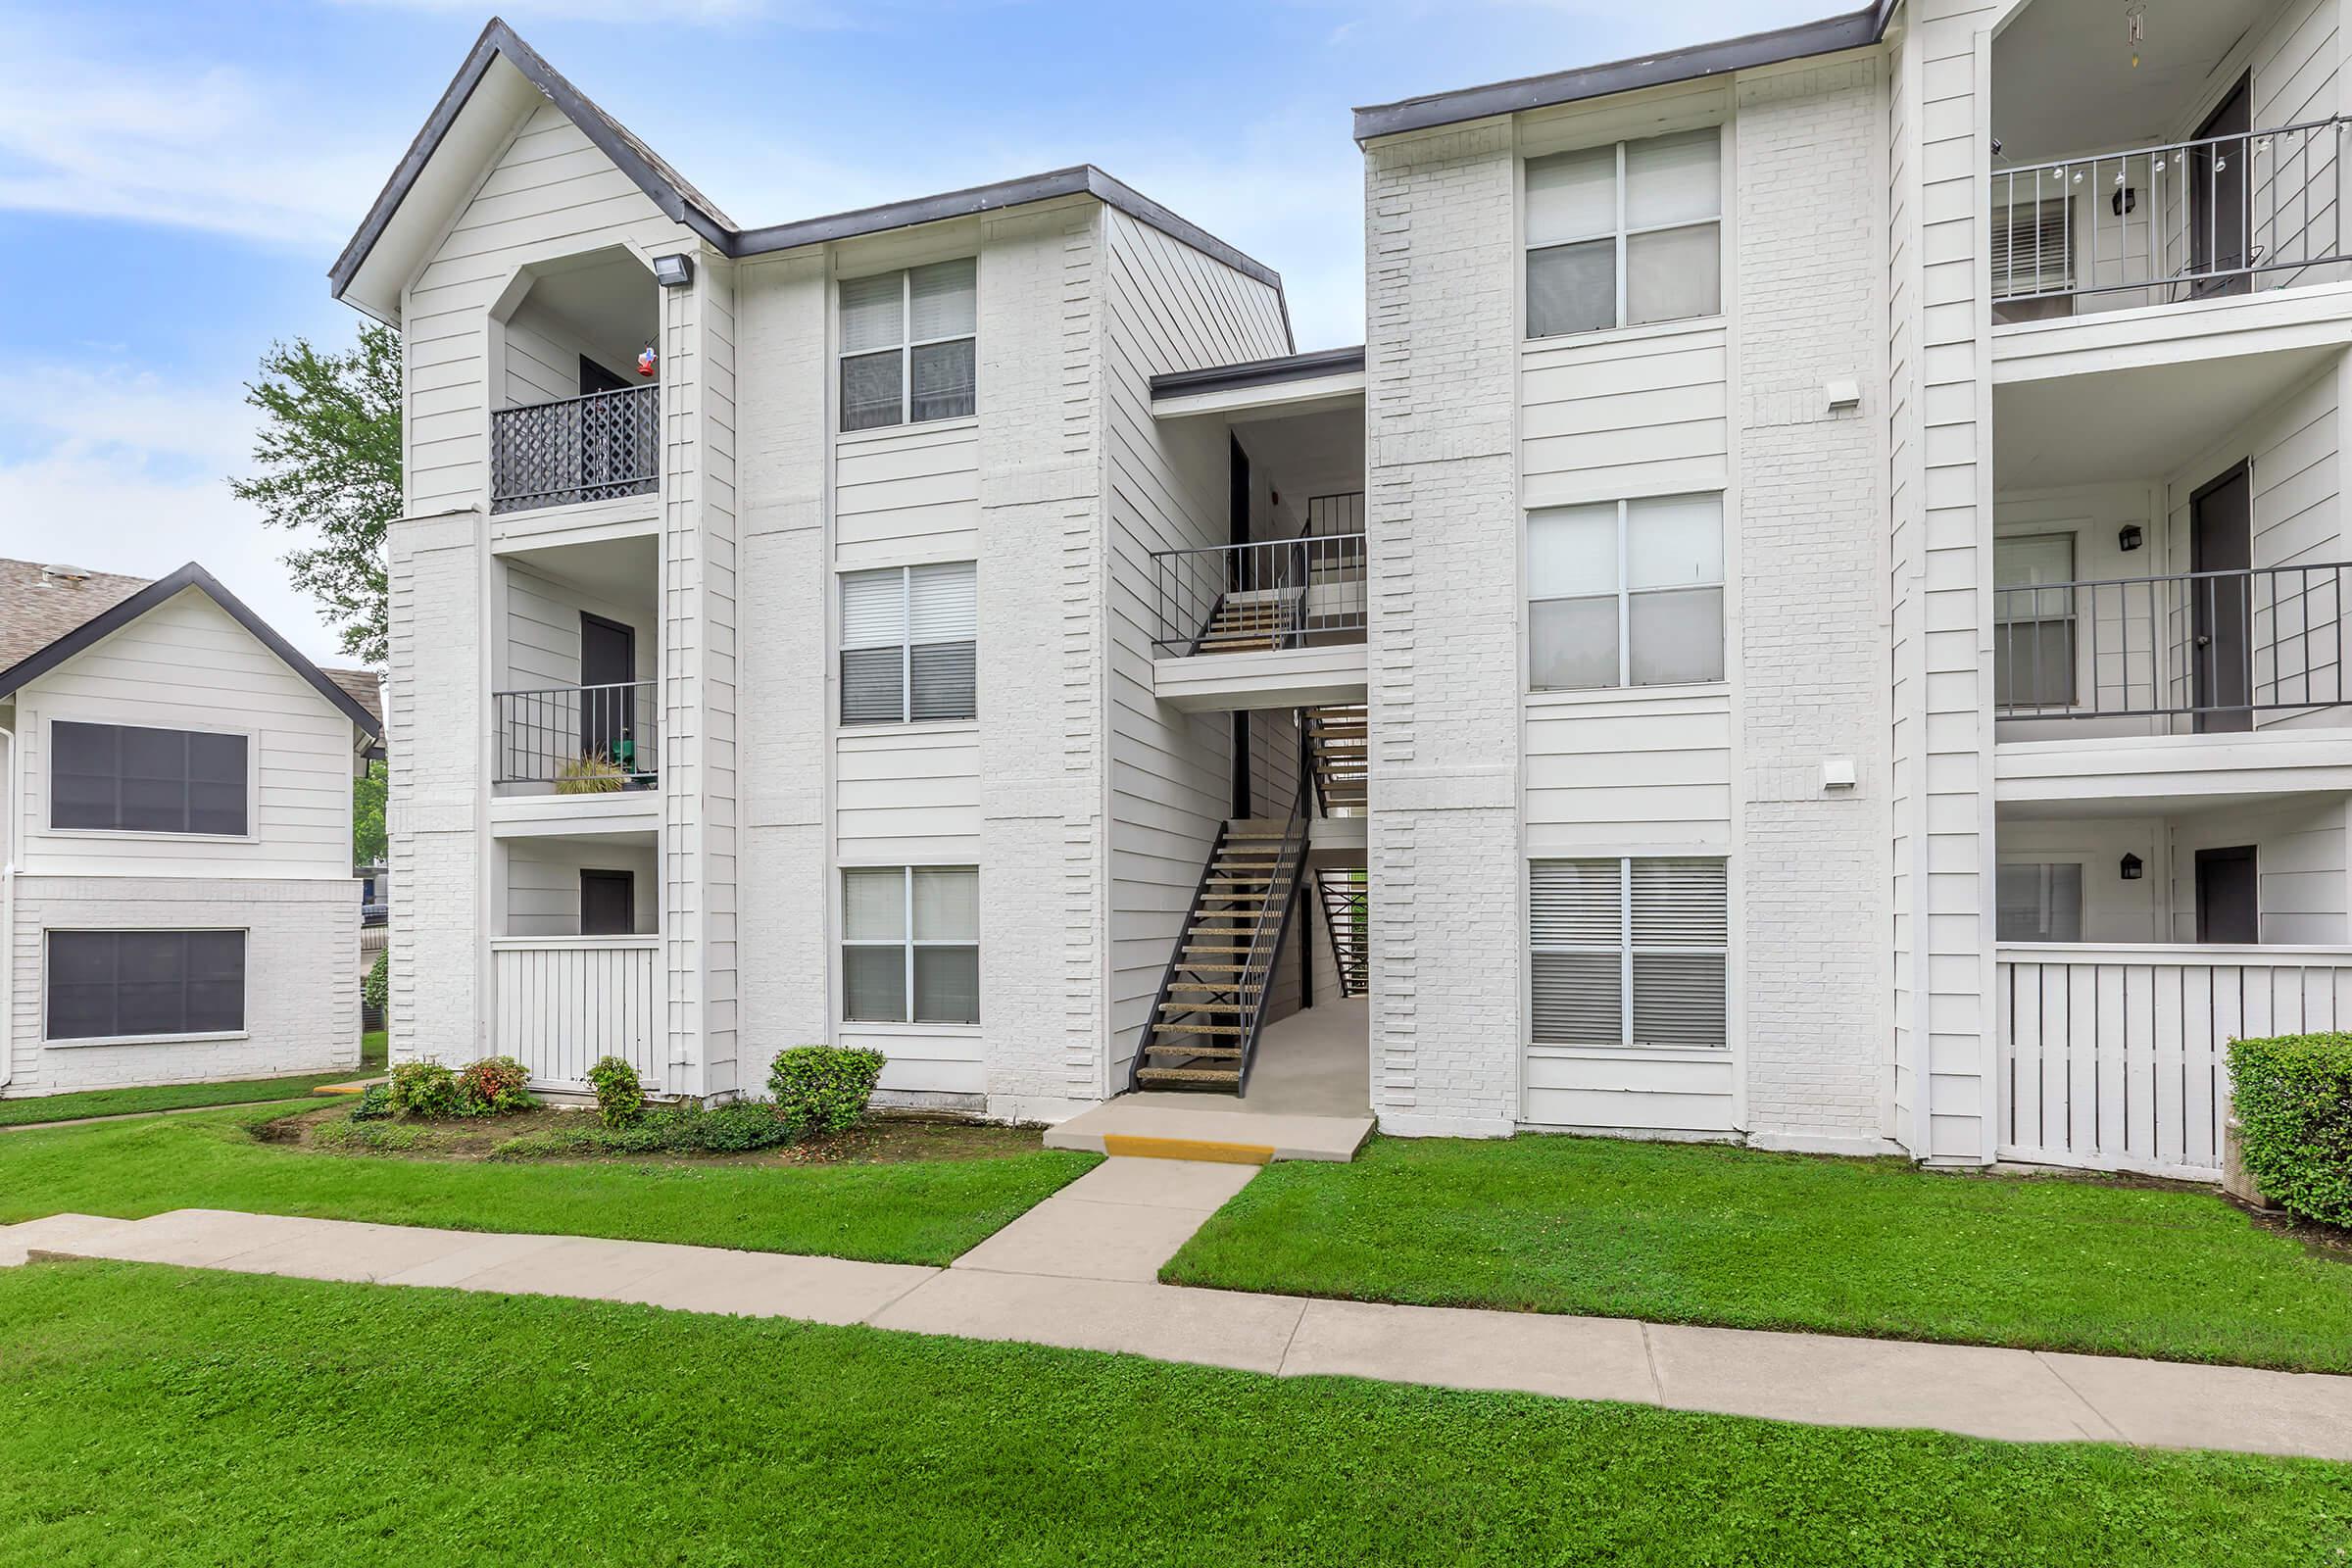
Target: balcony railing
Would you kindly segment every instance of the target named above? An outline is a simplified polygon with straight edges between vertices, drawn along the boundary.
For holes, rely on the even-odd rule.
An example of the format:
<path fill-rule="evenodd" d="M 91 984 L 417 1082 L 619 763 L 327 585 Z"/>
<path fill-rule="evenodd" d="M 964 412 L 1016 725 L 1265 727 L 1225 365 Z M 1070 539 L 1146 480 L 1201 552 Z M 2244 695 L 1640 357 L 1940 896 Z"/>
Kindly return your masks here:
<path fill-rule="evenodd" d="M 497 725 L 496 784 L 502 785 L 549 785 L 556 794 L 593 794 L 651 787 L 659 772 L 658 681 L 496 692 L 494 696 Z"/>
<path fill-rule="evenodd" d="M 2348 564 L 2319 564 L 2001 588 L 1995 590 L 1995 711 L 2000 718 L 2193 717 L 2203 729 L 2248 728 L 2256 712 L 2310 710 L 2352 703 L 2345 665 Z"/>
<path fill-rule="evenodd" d="M 649 1094 L 668 1094 L 667 1055 L 659 1027 L 662 1016 L 661 940 L 658 936 L 498 939 L 491 942 L 494 1050 L 524 1063 L 534 1089 L 576 1093 L 589 1092 L 588 1072 L 603 1056 L 617 1056 L 631 1063 Z"/>
<path fill-rule="evenodd" d="M 496 411 L 492 417 L 492 512 L 498 514 L 654 493 L 660 480 L 660 386 L 650 383 L 551 402 Z"/>
<path fill-rule="evenodd" d="M 2143 299 L 2107 302 L 2160 304 L 2247 291 L 2261 278 L 2271 286 L 2298 281 L 2291 273 L 2347 260 L 2337 185 L 2343 116 L 2290 125 L 1992 172 L 1992 295 L 2003 303 L 2141 292 Z"/>
<path fill-rule="evenodd" d="M 1366 538 L 1361 532 L 1153 553 L 1156 657 L 1173 657 L 1269 651 L 1363 641 L 1367 615 Z"/>

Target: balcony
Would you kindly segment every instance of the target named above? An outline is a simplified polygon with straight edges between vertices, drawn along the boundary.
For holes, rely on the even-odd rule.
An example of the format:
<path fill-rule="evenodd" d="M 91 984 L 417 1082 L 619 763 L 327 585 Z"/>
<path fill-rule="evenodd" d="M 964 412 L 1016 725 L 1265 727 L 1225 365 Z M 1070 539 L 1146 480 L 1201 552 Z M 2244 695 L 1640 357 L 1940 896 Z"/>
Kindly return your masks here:
<path fill-rule="evenodd" d="M 2346 564 L 2327 563 L 2001 587 L 1994 593 L 1995 717 L 2002 720 L 2115 720 L 2104 728 L 2114 734 L 2239 733 L 2352 703 L 2346 680 Z"/>
<path fill-rule="evenodd" d="M 1180 708 L 1203 710 L 1304 706 L 1364 700 L 1368 585 L 1365 534 L 1352 530 L 1233 545 L 1159 551 L 1152 556 L 1154 670 L 1157 694 Z M 1309 517 L 1333 517 L 1361 526 L 1361 495 L 1314 498 Z"/>
<path fill-rule="evenodd" d="M 495 411 L 492 416 L 492 511 L 494 514 L 655 494 L 660 484 L 660 387 L 657 382 Z"/>
<path fill-rule="evenodd" d="M 659 935 L 497 938 L 491 942 L 493 1049 L 525 1064 L 533 1090 L 577 1094 L 593 1093 L 588 1070 L 604 1056 L 617 1056 L 632 1064 L 649 1095 L 674 1093 L 660 1026 L 662 993 Z"/>
<path fill-rule="evenodd" d="M 600 685 L 501 691 L 493 694 L 497 731 L 494 788 L 503 792 L 589 796 L 654 789 L 659 779 L 659 682 L 649 680 Z"/>

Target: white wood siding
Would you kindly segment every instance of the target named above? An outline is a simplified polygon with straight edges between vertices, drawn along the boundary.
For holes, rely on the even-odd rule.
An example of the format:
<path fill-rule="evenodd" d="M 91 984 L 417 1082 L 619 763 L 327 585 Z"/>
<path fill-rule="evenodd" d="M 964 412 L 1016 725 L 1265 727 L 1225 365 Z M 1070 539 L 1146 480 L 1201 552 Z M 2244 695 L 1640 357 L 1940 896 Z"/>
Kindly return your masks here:
<path fill-rule="evenodd" d="M 687 1092 L 670 1071 L 661 1030 L 661 944 L 656 938 L 573 938 L 501 939 L 493 943 L 491 968 L 495 1004 L 492 1038 L 497 1054 L 512 1055 L 526 1065 L 533 1088 L 576 1092 L 589 1092 L 588 1071 L 602 1057 L 612 1054 L 630 1062 L 649 1094 Z"/>
<path fill-rule="evenodd" d="M 2239 807 L 2180 819 L 2172 826 L 2172 941 L 2196 941 L 2196 850 L 2253 845 L 2256 852 L 2261 943 L 2266 946 L 2352 943 L 2347 921 L 2346 802 L 2338 796 L 2251 808 Z"/>
<path fill-rule="evenodd" d="M 583 868 L 621 870 L 631 872 L 634 931 L 650 937 L 658 931 L 660 888 L 655 853 L 649 846 L 592 839 L 526 838 L 511 841 L 507 849 L 506 936 L 521 938 L 575 936 L 580 933 L 581 914 L 579 877 Z"/>
<path fill-rule="evenodd" d="M 1151 645 L 1154 633 L 1150 556 L 1155 550 L 1223 544 L 1229 532 L 1227 433 L 1218 419 L 1156 421 L 1151 414 L 1149 380 L 1155 373 L 1276 356 L 1289 351 L 1275 292 L 1121 215 L 1105 210 L 1102 290 L 1104 301 L 1102 393 L 1107 482 L 1110 780 L 1110 1083 L 1122 1084 L 1202 864 L 1229 803 L 1227 719 L 1221 714 L 1189 715 L 1162 707 L 1153 696 Z"/>
<path fill-rule="evenodd" d="M 838 566 L 844 570 L 923 561 L 977 559 L 979 547 L 979 460 L 975 421 L 967 419 L 915 424 L 883 431 L 840 436 L 835 451 L 835 541 Z"/>
<path fill-rule="evenodd" d="M 1600 341 L 1547 340 L 1529 345 L 1522 357 L 1522 497 L 1528 508 L 1723 488 L 1729 477 L 1727 328 L 1716 322 L 1689 328 L 1644 328 L 1636 334 L 1608 333 Z"/>
<path fill-rule="evenodd" d="M 1537 694 L 1526 699 L 1525 824 L 1529 853 L 1536 856 L 1634 850 L 1642 847 L 1677 846 L 1720 854 L 1729 850 L 1731 838 L 1732 752 L 1730 699 L 1721 692 L 1648 696 L 1632 690 L 1597 694 Z"/>
<path fill-rule="evenodd" d="M 580 684 L 580 618 L 583 612 L 629 626 L 634 633 L 635 678 L 641 681 L 656 680 L 660 671 L 658 632 L 650 607 L 634 609 L 584 595 L 520 566 L 509 566 L 506 588 L 507 629 L 505 673 L 499 678 L 502 690 L 526 690 L 571 686 Z"/>
<path fill-rule="evenodd" d="M 981 788 L 977 725 L 880 726 L 844 732 L 836 742 L 835 824 L 837 857 L 844 865 L 977 864 L 980 857 Z"/>
<path fill-rule="evenodd" d="M 350 880 L 354 725 L 342 711 L 203 593 L 189 589 L 21 689 L 17 699 L 18 731 L 24 750 L 23 816 L 26 874 L 150 877 L 265 877 Z M 48 725 L 57 720 L 238 731 L 252 735 L 253 779 L 249 840 L 49 832 Z"/>

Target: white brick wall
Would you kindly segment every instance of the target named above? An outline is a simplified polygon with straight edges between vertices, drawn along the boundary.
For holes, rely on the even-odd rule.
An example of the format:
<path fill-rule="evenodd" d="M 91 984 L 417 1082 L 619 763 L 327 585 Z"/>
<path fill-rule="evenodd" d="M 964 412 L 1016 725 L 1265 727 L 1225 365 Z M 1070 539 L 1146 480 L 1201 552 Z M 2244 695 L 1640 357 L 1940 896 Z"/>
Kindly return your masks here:
<path fill-rule="evenodd" d="M 1885 1000 L 1888 816 L 1883 786 L 1888 710 L 1883 596 L 1885 538 L 1881 425 L 1883 270 L 1880 211 L 1885 112 L 1879 62 L 1866 60 L 1743 81 L 1735 120 L 1739 383 L 1736 392 L 1741 610 L 1738 752 L 1742 809 L 1736 857 L 1742 906 L 1746 1127 L 1759 1141 L 1875 1149 L 1886 1132 L 1885 1104 L 1891 1074 Z M 1872 390 L 1862 409 L 1832 413 L 1822 390 L 1830 379 L 1851 379 Z M 1821 788 L 1821 760 L 1832 757 L 1855 760 L 1860 787 L 1831 795 Z"/>
<path fill-rule="evenodd" d="M 1372 574 L 1369 689 L 1372 753 L 1369 862 L 1375 1110 L 1391 1132 L 1482 1135 L 1507 1134 L 1517 1113 L 1523 953 L 1517 815 L 1519 738 L 1516 464 L 1512 414 L 1517 378 L 1512 147 L 1507 123 L 1489 122 L 1373 148 L 1367 155 L 1367 533 Z"/>
<path fill-rule="evenodd" d="M 337 881 L 30 877 L 18 878 L 13 978 L 15 1071 L 8 1095 L 37 1095 L 131 1085 L 225 1080 L 356 1067 L 359 1059 L 359 906 L 352 883 Z M 237 926 L 248 930 L 246 1038 L 177 1043 L 43 1047 L 41 933 L 50 929 L 181 929 Z"/>

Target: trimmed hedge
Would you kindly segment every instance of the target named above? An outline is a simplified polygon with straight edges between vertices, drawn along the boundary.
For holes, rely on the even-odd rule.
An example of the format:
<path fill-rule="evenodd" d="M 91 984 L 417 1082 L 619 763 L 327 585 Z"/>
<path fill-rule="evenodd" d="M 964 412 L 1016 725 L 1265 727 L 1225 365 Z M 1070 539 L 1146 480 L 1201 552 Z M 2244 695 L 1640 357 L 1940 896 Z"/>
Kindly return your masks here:
<path fill-rule="evenodd" d="M 2336 1033 L 2232 1041 L 2229 1056 L 2243 1161 L 2267 1198 L 2302 1218 L 2352 1228 L 2352 1035 Z"/>
<path fill-rule="evenodd" d="M 855 1127 L 862 1118 L 885 1062 L 883 1054 L 870 1050 L 813 1045 L 788 1049 L 773 1057 L 768 1083 L 778 1113 L 806 1134 L 840 1132 Z"/>

